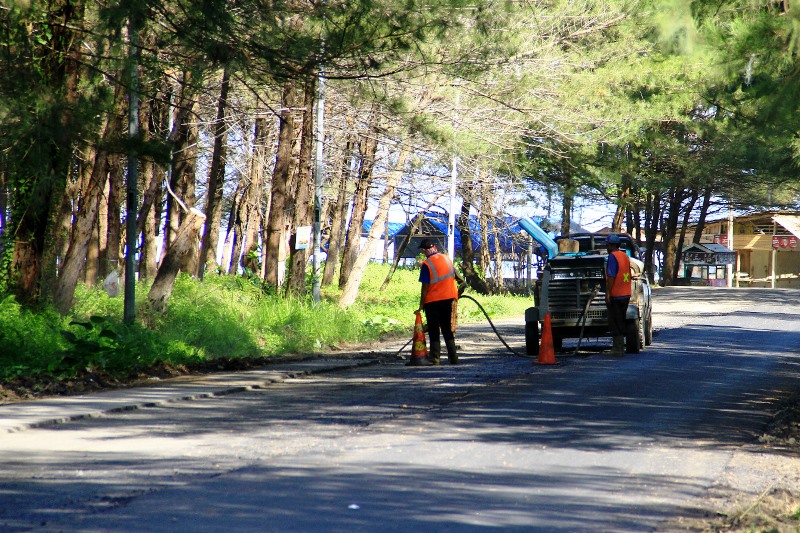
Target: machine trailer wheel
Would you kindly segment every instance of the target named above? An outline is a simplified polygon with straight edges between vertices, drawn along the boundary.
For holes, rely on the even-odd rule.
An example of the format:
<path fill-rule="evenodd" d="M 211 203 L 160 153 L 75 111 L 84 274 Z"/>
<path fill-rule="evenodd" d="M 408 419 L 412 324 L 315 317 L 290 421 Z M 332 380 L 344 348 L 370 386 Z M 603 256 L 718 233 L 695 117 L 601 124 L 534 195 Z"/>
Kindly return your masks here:
<path fill-rule="evenodd" d="M 627 321 L 626 328 L 626 352 L 634 354 L 639 353 L 644 345 L 644 329 L 642 320 L 637 318 L 637 319 Z"/>
<path fill-rule="evenodd" d="M 559 336 L 553 336 L 553 341 L 554 351 L 558 352 L 562 350 L 563 346 L 563 338 Z"/>
<path fill-rule="evenodd" d="M 527 321 L 525 325 L 525 331 L 526 353 L 531 356 L 538 356 L 539 352 L 539 333 L 538 322 L 534 321 Z"/>

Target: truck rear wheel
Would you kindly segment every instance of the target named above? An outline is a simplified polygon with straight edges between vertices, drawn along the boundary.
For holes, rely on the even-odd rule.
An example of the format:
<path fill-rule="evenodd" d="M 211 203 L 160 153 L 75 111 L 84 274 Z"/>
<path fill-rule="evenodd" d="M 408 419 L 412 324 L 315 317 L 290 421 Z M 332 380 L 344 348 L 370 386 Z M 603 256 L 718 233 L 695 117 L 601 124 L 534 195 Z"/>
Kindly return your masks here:
<path fill-rule="evenodd" d="M 525 326 L 525 331 L 526 353 L 531 356 L 538 356 L 539 352 L 539 331 L 538 322 L 534 321 L 526 321 Z"/>
<path fill-rule="evenodd" d="M 626 352 L 634 354 L 639 353 L 644 345 L 644 329 L 642 320 L 637 318 L 637 319 L 627 321 L 626 326 Z"/>
<path fill-rule="evenodd" d="M 651 345 L 653 341 L 653 329 L 652 316 L 649 312 L 645 322 L 644 333 L 644 342 L 645 346 Z"/>

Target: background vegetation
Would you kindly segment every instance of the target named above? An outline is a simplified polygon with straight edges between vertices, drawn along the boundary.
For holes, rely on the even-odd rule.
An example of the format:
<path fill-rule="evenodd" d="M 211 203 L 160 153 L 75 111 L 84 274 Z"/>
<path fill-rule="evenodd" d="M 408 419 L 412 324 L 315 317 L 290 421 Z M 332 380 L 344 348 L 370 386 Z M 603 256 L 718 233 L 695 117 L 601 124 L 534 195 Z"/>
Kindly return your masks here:
<path fill-rule="evenodd" d="M 309 293 L 326 296 L 313 311 L 355 333 L 371 317 L 358 315 L 369 260 L 378 254 L 391 209 L 411 224 L 428 211 L 451 216 L 463 231 L 474 218 L 480 239 L 462 231 L 460 265 L 474 290 L 490 294 L 503 291 L 501 256 L 485 245 L 517 206 L 569 229 L 577 205 L 599 204 L 616 210 L 609 226 L 634 233 L 659 271 L 660 284 L 672 283 L 686 223 L 700 224 L 723 208 L 796 207 L 798 187 L 798 64 L 800 9 L 778 0 L 540 0 L 522 1 L 292 0 L 265 3 L 259 0 L 20 0 L 0 5 L 0 289 L 4 320 L 26 322 L 31 330 L 8 328 L 7 368 L 27 368 L 44 353 L 97 351 L 97 365 L 114 365 L 108 356 L 136 334 L 145 348 L 189 358 L 242 351 L 294 349 L 303 337 L 297 317 Z M 313 226 L 326 255 L 325 268 L 309 274 L 310 248 L 297 247 L 298 229 Z M 122 323 L 115 302 L 84 295 L 115 275 L 125 281 Z M 262 316 L 221 310 L 255 295 L 248 304 Z M 74 367 L 67 356 L 48 359 L 35 368 Z M 238 284 L 240 294 L 227 294 L 225 305 L 210 305 L 216 294 Z M 209 307 L 207 316 L 195 317 L 195 306 Z M 666 245 L 661 255 L 653 253 L 658 238 Z M 366 239 L 363 222 L 373 219 Z"/>
<path fill-rule="evenodd" d="M 53 310 L 34 312 L 26 309 L 10 296 L 0 302 L 0 382 L 21 377 L 67 379 L 96 375 L 121 379 L 159 367 L 206 368 L 215 362 L 264 361 L 277 355 L 318 353 L 343 344 L 397 337 L 397 351 L 411 336 L 415 310 L 419 303 L 418 269 L 398 269 L 389 290 L 379 291 L 389 266 L 374 264 L 367 269 L 361 296 L 352 307 L 340 309 L 335 289 L 316 304 L 309 298 L 288 298 L 268 290 L 258 278 L 210 274 L 201 282 L 187 275 L 179 277 L 168 309 L 162 314 L 143 308 L 139 310 L 140 322 L 129 325 L 123 319 L 122 298 L 111 298 L 101 289 L 79 285 L 73 310 L 66 318 Z M 528 297 L 490 296 L 479 299 L 492 318 L 521 314 L 532 303 Z M 476 305 L 465 300 L 458 311 L 460 321 L 485 320 Z M 145 292 L 148 288 L 140 285 L 139 290 Z"/>

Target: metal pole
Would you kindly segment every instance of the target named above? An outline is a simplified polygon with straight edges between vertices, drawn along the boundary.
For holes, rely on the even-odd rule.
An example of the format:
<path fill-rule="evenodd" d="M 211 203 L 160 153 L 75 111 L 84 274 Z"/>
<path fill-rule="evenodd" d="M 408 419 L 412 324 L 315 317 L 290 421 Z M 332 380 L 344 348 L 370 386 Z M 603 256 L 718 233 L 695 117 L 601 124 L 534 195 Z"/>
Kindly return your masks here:
<path fill-rule="evenodd" d="M 455 219 L 456 187 L 457 173 L 458 175 L 457 164 L 457 157 L 454 155 L 452 162 L 450 192 L 450 203 L 448 225 L 448 242 L 447 247 L 449 256 L 451 260 L 455 261 Z"/>
<path fill-rule="evenodd" d="M 528 245 L 526 263 L 526 292 L 529 296 L 533 293 L 532 270 L 533 251 L 534 243 L 532 236 L 528 236 Z"/>
<path fill-rule="evenodd" d="M 770 287 L 774 289 L 776 286 L 776 275 L 777 249 L 773 246 L 774 238 L 777 233 L 777 223 L 773 221 L 773 238 L 771 243 L 772 249 L 771 253 L 770 282 Z"/>
<path fill-rule="evenodd" d="M 124 289 L 124 301 L 123 318 L 126 323 L 132 323 L 135 319 L 135 283 L 136 279 L 137 217 L 138 155 L 135 148 L 131 147 L 128 156 L 126 199 L 126 243 Z M 129 139 L 134 140 L 139 134 L 139 98 L 138 91 L 139 79 L 138 74 L 139 52 L 137 15 L 132 15 L 129 19 L 128 29 L 129 33 L 130 80 L 129 95 Z"/>
<path fill-rule="evenodd" d="M 734 220 L 732 206 L 729 202 L 729 208 L 728 225 L 727 232 L 728 242 L 728 246 L 731 250 L 735 250 L 733 241 L 734 237 L 734 227 L 733 229 Z M 726 279 L 727 287 L 730 288 L 733 286 L 733 264 L 727 264 L 726 267 Z"/>
<path fill-rule="evenodd" d="M 455 222 L 456 184 L 458 173 L 458 159 L 454 152 L 452 160 L 451 172 L 450 195 L 450 202 L 448 222 L 448 237 L 447 250 L 451 261 L 455 261 Z M 456 109 L 457 111 L 460 103 L 460 92 L 457 88 L 456 97 Z M 455 148 L 455 139 L 454 141 L 454 150 Z"/>
<path fill-rule="evenodd" d="M 323 195 L 324 153 L 324 112 L 325 90 L 325 79 L 321 68 L 318 77 L 316 119 L 315 162 L 314 177 L 315 181 L 314 200 L 314 232 L 313 277 L 312 290 L 313 302 L 318 303 L 321 299 L 321 255 L 322 251 L 321 240 L 321 218 Z"/>

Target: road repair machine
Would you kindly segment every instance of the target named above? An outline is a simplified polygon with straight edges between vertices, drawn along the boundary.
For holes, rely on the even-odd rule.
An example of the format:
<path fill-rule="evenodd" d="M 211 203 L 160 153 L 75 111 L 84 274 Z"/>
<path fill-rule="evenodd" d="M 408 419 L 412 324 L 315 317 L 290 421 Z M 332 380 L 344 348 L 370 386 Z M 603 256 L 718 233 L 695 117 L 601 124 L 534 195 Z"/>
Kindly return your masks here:
<path fill-rule="evenodd" d="M 581 339 L 610 336 L 605 299 L 605 270 L 607 258 L 606 243 L 607 234 L 597 233 L 577 233 L 561 238 L 553 239 L 537 224 L 530 217 L 520 220 L 520 226 L 544 248 L 547 257 L 543 267 L 539 270 L 534 288 L 534 306 L 527 309 L 525 315 L 525 328 L 526 350 L 528 355 L 538 355 L 541 327 L 546 315 L 550 314 L 554 350 L 561 350 L 564 338 L 577 338 L 579 348 Z M 637 245 L 631 236 L 621 232 L 620 248 L 630 256 L 632 275 L 632 293 L 627 312 L 625 349 L 629 353 L 637 353 L 652 342 L 653 331 L 651 301 L 651 291 Z"/>

